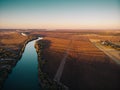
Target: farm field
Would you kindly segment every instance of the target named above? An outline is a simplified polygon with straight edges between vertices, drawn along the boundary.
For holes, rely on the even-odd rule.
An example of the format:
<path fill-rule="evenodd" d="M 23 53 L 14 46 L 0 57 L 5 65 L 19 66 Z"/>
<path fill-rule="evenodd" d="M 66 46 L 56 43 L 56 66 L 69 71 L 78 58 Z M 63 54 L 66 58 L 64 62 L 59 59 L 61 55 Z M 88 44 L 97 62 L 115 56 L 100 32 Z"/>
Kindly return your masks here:
<path fill-rule="evenodd" d="M 17 52 L 18 54 L 21 48 L 22 48 L 24 44 L 29 38 L 28 36 L 24 36 L 20 33 L 15 31 L 0 31 L 0 48 L 2 54 L 5 54 L 3 53 L 2 52 L 2 51 L 5 52 L 9 52 L 13 53 L 17 55 Z M 5 57 L 0 57 L 3 58 Z M 7 58 L 6 56 L 5 58 Z"/>
<path fill-rule="evenodd" d="M 113 60 L 102 51 L 93 44 L 89 39 L 95 39 L 106 40 L 110 40 L 115 42 L 119 42 L 120 38 L 119 36 L 112 36 L 111 34 L 103 35 L 98 34 L 100 33 L 94 34 L 91 31 L 91 34 L 83 32 L 84 34 L 72 32 L 38 32 L 39 34 L 44 36 L 43 42 L 45 40 L 49 41 L 49 46 L 43 50 L 43 57 L 46 62 L 43 67 L 43 72 L 47 73 L 51 78 L 59 83 L 61 83 L 68 87 L 71 90 L 78 89 L 78 88 L 82 90 L 87 89 L 93 89 L 91 90 L 98 89 L 115 89 L 120 88 L 119 86 L 120 66 Z M 59 73 L 61 75 L 56 75 Z"/>
<path fill-rule="evenodd" d="M 101 44 L 100 41 L 101 40 L 98 40 L 90 39 L 91 42 L 102 51 L 111 58 L 113 59 L 111 60 L 113 60 L 118 64 L 120 64 L 120 49 L 118 49 L 118 50 L 110 46 L 106 46 Z M 119 46 L 119 48 L 120 48 L 120 47 Z"/>

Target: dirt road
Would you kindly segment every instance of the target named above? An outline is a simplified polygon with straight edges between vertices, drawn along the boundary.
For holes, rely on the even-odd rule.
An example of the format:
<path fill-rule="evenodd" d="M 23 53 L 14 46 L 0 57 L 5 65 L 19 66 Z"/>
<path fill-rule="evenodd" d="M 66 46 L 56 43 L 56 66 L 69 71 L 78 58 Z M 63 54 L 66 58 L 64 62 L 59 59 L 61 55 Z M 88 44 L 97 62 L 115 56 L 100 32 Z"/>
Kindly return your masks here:
<path fill-rule="evenodd" d="M 114 49 L 111 48 L 109 49 L 96 42 L 95 41 L 95 40 L 90 39 L 90 40 L 96 47 L 102 51 L 108 56 L 115 62 L 117 62 L 115 63 L 120 65 L 120 51 L 118 51 Z"/>
<path fill-rule="evenodd" d="M 62 60 L 61 61 L 60 65 L 54 78 L 55 81 L 59 83 L 60 82 L 60 78 L 61 78 L 64 67 L 68 54 L 72 43 L 72 40 L 70 40 L 70 44 L 69 42 L 68 47 Z"/>

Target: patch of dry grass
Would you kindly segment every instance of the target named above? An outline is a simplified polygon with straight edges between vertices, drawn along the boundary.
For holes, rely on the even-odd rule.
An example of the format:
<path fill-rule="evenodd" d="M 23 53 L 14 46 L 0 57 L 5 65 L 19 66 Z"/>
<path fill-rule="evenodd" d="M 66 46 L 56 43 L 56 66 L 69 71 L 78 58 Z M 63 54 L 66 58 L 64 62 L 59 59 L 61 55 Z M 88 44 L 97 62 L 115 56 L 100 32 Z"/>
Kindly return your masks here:
<path fill-rule="evenodd" d="M 9 33 L 0 32 L 0 36 L 1 38 L 0 43 L 6 45 L 18 45 L 22 43 L 26 40 L 28 39 L 28 37 L 22 36 L 20 33 L 16 32 L 11 33 L 7 32 Z"/>

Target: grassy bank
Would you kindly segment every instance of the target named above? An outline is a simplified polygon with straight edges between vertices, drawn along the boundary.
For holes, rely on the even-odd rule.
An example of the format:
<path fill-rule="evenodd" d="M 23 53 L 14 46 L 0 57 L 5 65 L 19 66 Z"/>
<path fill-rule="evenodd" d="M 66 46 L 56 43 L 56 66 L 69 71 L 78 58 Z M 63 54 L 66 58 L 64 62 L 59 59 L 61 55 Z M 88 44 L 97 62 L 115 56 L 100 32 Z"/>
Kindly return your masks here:
<path fill-rule="evenodd" d="M 57 83 L 57 82 L 51 79 L 47 73 L 43 72 L 44 66 L 46 64 L 46 60 L 42 59 L 44 58 L 43 55 L 43 51 L 46 47 L 47 46 L 47 42 L 44 40 L 40 40 L 36 42 L 35 46 L 38 56 L 38 69 L 39 73 L 38 71 L 39 75 L 39 80 L 40 84 L 44 90 L 49 90 L 47 89 L 51 90 L 49 89 L 54 90 L 65 90 L 64 84 L 63 86 L 61 83 Z"/>

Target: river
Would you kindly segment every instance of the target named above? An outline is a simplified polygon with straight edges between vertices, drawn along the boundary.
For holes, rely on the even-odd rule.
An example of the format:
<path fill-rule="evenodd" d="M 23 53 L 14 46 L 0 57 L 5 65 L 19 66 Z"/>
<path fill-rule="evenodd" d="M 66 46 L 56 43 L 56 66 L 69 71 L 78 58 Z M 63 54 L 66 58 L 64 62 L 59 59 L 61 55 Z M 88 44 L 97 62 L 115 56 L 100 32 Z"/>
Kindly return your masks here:
<path fill-rule="evenodd" d="M 35 42 L 38 40 L 42 39 L 43 38 L 38 38 L 40 39 L 34 40 L 32 41 L 27 44 L 25 48 L 24 52 L 21 58 L 13 69 L 11 73 L 9 75 L 4 84 L 3 89 L 4 90 L 40 90 L 41 88 L 39 84 L 38 77 L 38 63 L 36 49 L 34 47 Z"/>

